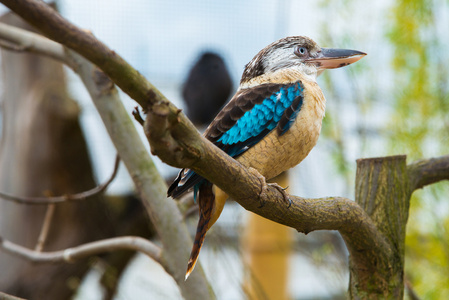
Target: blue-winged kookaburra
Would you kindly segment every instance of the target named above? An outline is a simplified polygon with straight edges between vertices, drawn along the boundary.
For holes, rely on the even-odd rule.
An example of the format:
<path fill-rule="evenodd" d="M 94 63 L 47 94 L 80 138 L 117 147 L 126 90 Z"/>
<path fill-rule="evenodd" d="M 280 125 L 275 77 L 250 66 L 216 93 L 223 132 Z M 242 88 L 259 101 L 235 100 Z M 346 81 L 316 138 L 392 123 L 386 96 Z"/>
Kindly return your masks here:
<path fill-rule="evenodd" d="M 218 114 L 206 130 L 204 136 L 229 155 L 245 166 L 254 168 L 268 180 L 300 163 L 316 144 L 325 112 L 325 98 L 316 81 L 317 77 L 326 69 L 339 68 L 357 61 L 367 54 L 356 50 L 320 48 L 310 37 L 294 36 L 281 39 L 269 45 L 260 51 L 245 67 L 238 90 L 231 100 Z M 223 208 L 227 195 L 205 179 L 188 169 L 183 169 L 168 190 L 168 195 L 176 198 L 192 188 L 199 205 L 199 219 L 197 231 L 186 274 L 187 280 L 195 265 L 207 231 L 217 220 Z"/>

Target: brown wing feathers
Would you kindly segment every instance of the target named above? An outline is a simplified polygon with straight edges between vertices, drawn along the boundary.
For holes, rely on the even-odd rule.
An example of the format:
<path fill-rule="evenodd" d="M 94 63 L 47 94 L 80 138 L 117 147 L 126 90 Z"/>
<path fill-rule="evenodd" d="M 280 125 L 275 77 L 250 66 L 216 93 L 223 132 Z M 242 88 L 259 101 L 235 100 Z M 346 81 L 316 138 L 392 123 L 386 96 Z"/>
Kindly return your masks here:
<path fill-rule="evenodd" d="M 280 84 L 267 83 L 253 88 L 244 89 L 237 92 L 236 94 L 217 116 L 207 129 L 205 133 L 205 137 L 214 142 L 218 140 L 221 136 L 224 133 L 234 126 L 241 117 L 248 111 L 252 109 L 255 105 L 263 102 L 263 100 L 272 95 L 280 89 Z"/>

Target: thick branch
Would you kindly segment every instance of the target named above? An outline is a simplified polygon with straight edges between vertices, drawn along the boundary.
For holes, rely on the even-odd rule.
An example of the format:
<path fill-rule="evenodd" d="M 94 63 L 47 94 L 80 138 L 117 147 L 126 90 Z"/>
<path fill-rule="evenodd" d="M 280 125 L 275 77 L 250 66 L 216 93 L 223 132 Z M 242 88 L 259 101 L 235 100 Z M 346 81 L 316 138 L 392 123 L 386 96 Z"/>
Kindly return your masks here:
<path fill-rule="evenodd" d="M 410 184 L 410 188 L 411 192 L 417 189 L 423 188 L 424 186 L 435 183 L 439 181 L 445 180 L 449 180 L 449 155 L 440 157 L 417 161 L 411 164 L 409 164 L 407 168 L 408 170 Z"/>
<path fill-rule="evenodd" d="M 182 216 L 173 200 L 166 197 L 167 188 L 164 179 L 160 176 L 131 119 L 119 97 L 118 91 L 110 80 L 97 68 L 85 59 L 71 51 L 68 52 L 69 65 L 77 65 L 75 69 L 83 81 L 102 119 L 114 145 L 119 153 L 134 183 L 162 243 L 164 251 L 163 265 L 167 272 L 172 275 L 178 285 L 183 296 L 187 299 L 213 299 L 214 296 L 200 264 L 197 271 L 188 282 L 184 281 L 184 274 L 185 264 L 188 258 L 191 241 L 186 225 L 182 220 Z"/>
<path fill-rule="evenodd" d="M 102 240 L 59 251 L 49 252 L 43 252 L 32 250 L 3 239 L 0 236 L 0 248 L 9 253 L 37 263 L 47 263 L 66 262 L 71 263 L 86 257 L 112 251 L 121 250 L 131 250 L 138 251 L 148 256 L 157 262 L 161 262 L 161 249 L 146 239 L 139 237 L 128 236 L 126 237 L 120 237 Z"/>
<path fill-rule="evenodd" d="M 294 228 L 301 232 L 307 233 L 314 230 L 339 230 L 346 242 L 350 251 L 368 253 L 373 257 L 379 258 L 376 262 L 391 256 L 391 246 L 377 229 L 372 221 L 358 204 L 345 198 L 333 198 L 307 199 L 291 196 L 292 204 L 290 208 L 285 203 L 283 196 L 278 189 L 267 185 L 262 177 L 250 169 L 244 167 L 205 139 L 196 138 L 180 116 L 179 112 L 173 112 L 167 105 L 159 104 L 149 110 L 145 126 L 146 132 L 152 146 L 153 153 L 157 154 L 165 161 L 176 165 L 186 167 L 186 162 L 179 158 L 188 157 L 191 164 L 187 166 L 216 184 L 230 196 L 246 209 L 274 221 Z M 372 265 L 368 268 L 372 269 L 376 266 Z M 365 263 L 369 265 L 368 259 Z"/>
<path fill-rule="evenodd" d="M 189 120 L 169 102 L 161 101 L 149 107 L 145 128 L 152 147 L 152 152 L 160 156 L 162 160 L 174 166 L 192 168 L 198 173 L 215 183 L 245 208 L 267 218 L 294 228 L 305 233 L 319 229 L 340 230 L 344 236 L 366 236 L 368 231 L 372 239 L 359 239 L 367 244 L 363 245 L 359 244 L 353 248 L 369 249 L 375 246 L 386 247 L 379 252 L 388 252 L 388 248 L 383 242 L 371 221 L 355 203 L 343 198 L 307 199 L 291 197 L 293 204 L 291 208 L 286 208 L 283 196 L 278 189 L 266 185 L 264 181 L 256 174 L 241 165 L 212 144 L 200 136 Z M 28 13 L 32 14 L 32 19 L 39 18 L 36 26 L 40 29 L 45 16 L 49 16 L 54 19 L 56 14 L 50 10 L 41 16 L 30 12 L 28 8 L 23 11 L 29 13 L 17 12 L 25 18 L 29 17 Z M 35 2 L 30 0 L 16 2 L 25 5 Z M 54 30 L 45 25 L 44 32 Z M 70 27 L 65 26 L 65 30 L 70 31 Z M 266 204 L 260 209 L 261 202 Z M 11 1 L 5 1 L 8 6 Z M 345 211 L 345 217 L 340 216 Z M 64 36 L 71 36 L 67 32 Z M 358 226 L 349 226 L 356 223 Z M 21 7 L 14 4 L 15 8 Z M 38 9 L 43 9 L 41 4 Z M 78 68 L 71 63 L 72 67 Z"/>

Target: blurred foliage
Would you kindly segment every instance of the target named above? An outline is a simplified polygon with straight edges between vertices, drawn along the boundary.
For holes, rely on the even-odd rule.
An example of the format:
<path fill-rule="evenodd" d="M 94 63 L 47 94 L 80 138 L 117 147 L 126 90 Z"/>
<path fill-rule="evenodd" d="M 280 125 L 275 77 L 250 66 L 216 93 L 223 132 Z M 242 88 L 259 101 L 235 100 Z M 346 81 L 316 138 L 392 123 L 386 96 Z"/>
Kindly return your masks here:
<path fill-rule="evenodd" d="M 449 76 L 449 63 L 447 55 L 448 50 L 443 43 L 447 37 L 440 34 L 438 27 L 442 25 L 440 11 L 449 12 L 449 3 L 436 0 L 401 0 L 394 3 L 391 16 L 391 28 L 387 35 L 394 52 L 392 63 L 394 74 L 394 108 L 390 122 L 387 127 L 390 147 L 394 153 L 406 153 L 409 161 L 428 157 L 449 154 L 449 96 L 447 84 Z M 447 236 L 449 228 L 448 203 L 449 188 L 446 181 L 429 187 L 422 191 L 416 192 L 412 198 L 410 214 L 407 228 L 406 251 L 406 274 L 418 295 L 425 299 L 449 299 L 449 247 Z M 449 24 L 446 25 L 445 35 L 449 28 Z"/>
<path fill-rule="evenodd" d="M 395 4 L 392 13 L 392 22 L 391 31 L 386 34 L 393 47 L 394 54 L 392 64 L 395 73 L 394 80 L 394 100 L 395 110 L 392 116 L 389 128 L 391 137 L 390 141 L 393 152 L 406 153 L 412 159 L 420 158 L 426 155 L 440 155 L 447 151 L 449 126 L 449 108 L 447 88 L 441 82 L 447 80 L 449 63 L 444 58 L 444 50 L 438 39 L 447 39 L 443 36 L 438 36 L 435 26 L 437 26 L 436 11 L 443 8 L 435 5 L 437 1 L 433 0 L 401 0 Z"/>
<path fill-rule="evenodd" d="M 374 18 L 372 25 L 383 34 L 372 38 L 377 53 L 368 52 L 368 57 L 337 75 L 333 72 L 325 72 L 319 81 L 329 101 L 322 133 L 337 168 L 352 190 L 351 182 L 355 176 L 353 159 L 358 157 L 406 154 L 409 162 L 420 159 L 449 154 L 449 43 L 447 38 L 449 31 L 449 0 L 386 0 L 381 17 Z M 406 238 L 406 276 L 417 294 L 424 299 L 449 299 L 449 186 L 446 181 L 415 192 L 412 198 Z M 354 47 L 353 39 L 364 40 L 363 35 L 369 35 L 370 29 L 362 26 L 356 29 L 344 24 L 335 29 L 331 24 L 340 24 L 342 19 L 350 19 L 354 13 L 361 14 L 367 9 L 356 5 L 360 2 L 353 0 L 322 0 L 321 5 L 326 16 L 321 29 L 322 40 L 326 45 Z M 382 64 L 385 57 L 389 60 L 390 64 Z M 344 114 L 345 110 L 351 110 L 352 114 Z M 351 129 L 347 129 L 347 123 L 351 123 Z M 344 85 L 351 86 L 345 89 Z"/>

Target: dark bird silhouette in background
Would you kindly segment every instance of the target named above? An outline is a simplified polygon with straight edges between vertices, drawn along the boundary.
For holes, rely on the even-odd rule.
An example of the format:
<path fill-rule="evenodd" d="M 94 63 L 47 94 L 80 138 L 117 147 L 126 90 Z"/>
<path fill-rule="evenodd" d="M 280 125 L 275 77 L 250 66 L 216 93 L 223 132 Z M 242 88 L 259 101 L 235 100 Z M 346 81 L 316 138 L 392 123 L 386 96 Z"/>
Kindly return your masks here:
<path fill-rule="evenodd" d="M 208 125 L 213 119 L 228 99 L 233 88 L 232 81 L 224 60 L 218 54 L 211 52 L 204 52 L 199 59 L 194 65 L 190 71 L 183 87 L 182 95 L 186 105 L 188 118 L 196 125 L 201 126 Z"/>

